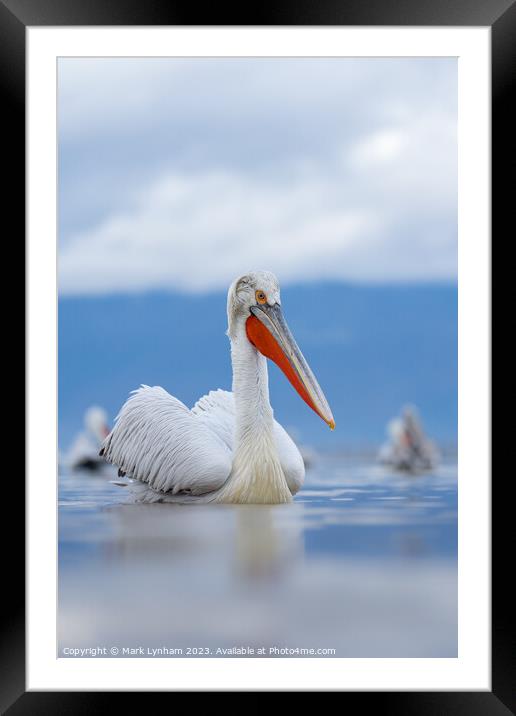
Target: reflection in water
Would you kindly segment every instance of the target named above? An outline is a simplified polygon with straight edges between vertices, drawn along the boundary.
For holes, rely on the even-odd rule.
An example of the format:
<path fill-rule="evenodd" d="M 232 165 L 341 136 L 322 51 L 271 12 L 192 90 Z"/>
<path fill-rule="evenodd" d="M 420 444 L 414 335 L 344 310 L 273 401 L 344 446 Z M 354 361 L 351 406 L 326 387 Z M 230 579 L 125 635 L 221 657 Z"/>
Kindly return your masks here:
<path fill-rule="evenodd" d="M 303 505 L 292 505 L 293 510 L 288 510 L 290 521 L 281 520 L 282 513 L 286 512 L 282 506 L 242 506 L 237 511 L 235 537 L 235 574 L 245 581 L 254 582 L 277 582 L 303 558 L 302 515 Z"/>
<path fill-rule="evenodd" d="M 59 649 L 103 646 L 183 649 L 183 657 L 188 647 L 204 647 L 217 657 L 216 650 L 242 646 L 267 649 L 271 647 L 333 648 L 336 656 L 453 656 L 457 654 L 456 553 L 456 466 L 447 464 L 433 474 L 418 478 L 389 474 L 365 462 L 320 457 L 317 469 L 308 473 L 309 483 L 292 504 L 273 506 L 205 505 L 192 506 L 120 504 L 126 495 L 108 482 L 111 475 L 93 478 L 70 474 L 60 477 Z"/>

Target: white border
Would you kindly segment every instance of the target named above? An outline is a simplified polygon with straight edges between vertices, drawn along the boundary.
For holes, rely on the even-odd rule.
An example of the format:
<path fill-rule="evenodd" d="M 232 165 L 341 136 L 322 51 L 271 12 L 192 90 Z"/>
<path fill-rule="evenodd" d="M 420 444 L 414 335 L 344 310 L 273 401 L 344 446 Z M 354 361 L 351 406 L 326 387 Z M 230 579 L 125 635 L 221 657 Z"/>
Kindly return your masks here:
<path fill-rule="evenodd" d="M 28 382 L 28 453 L 27 690 L 123 690 L 226 689 L 485 690 L 490 690 L 490 437 L 489 377 L 490 153 L 490 28 L 278 28 L 106 28 L 27 28 L 28 234 Z M 230 669 L 225 659 L 56 659 L 56 521 L 55 517 L 56 369 L 56 62 L 58 56 L 176 56 L 457 56 L 459 60 L 459 616 L 459 657 L 455 659 L 232 659 Z"/>

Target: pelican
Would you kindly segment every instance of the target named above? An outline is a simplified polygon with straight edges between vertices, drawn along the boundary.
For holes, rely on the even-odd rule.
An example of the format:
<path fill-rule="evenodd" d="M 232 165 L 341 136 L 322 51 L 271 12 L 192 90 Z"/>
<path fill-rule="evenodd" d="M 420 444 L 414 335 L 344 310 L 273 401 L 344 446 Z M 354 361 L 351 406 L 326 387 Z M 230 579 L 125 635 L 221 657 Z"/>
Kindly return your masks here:
<path fill-rule="evenodd" d="M 106 466 L 99 458 L 99 448 L 110 431 L 108 424 L 108 418 L 104 409 L 98 406 L 90 406 L 86 411 L 84 415 L 84 430 L 77 435 L 67 455 L 65 463 L 73 470 L 80 469 L 95 471 Z"/>
<path fill-rule="evenodd" d="M 113 429 L 103 442 L 101 453 L 107 461 L 119 466 L 119 475 L 131 478 L 130 486 L 136 500 L 142 502 L 287 504 L 303 484 L 305 471 L 302 456 L 287 432 L 274 418 L 269 399 L 267 358 L 276 363 L 305 402 L 334 430 L 335 424 L 328 402 L 293 337 L 282 314 L 279 283 L 272 273 L 260 270 L 240 277 L 230 285 L 227 301 L 228 329 L 233 373 L 232 392 L 217 389 L 200 398 L 191 410 L 161 387 L 142 386 L 133 392 L 121 409 Z"/>
<path fill-rule="evenodd" d="M 401 417 L 393 419 L 388 423 L 387 430 L 390 440 L 381 447 L 379 454 L 379 461 L 400 471 L 415 472 L 422 470 L 429 470 L 435 468 L 438 462 L 439 454 L 435 444 L 426 437 L 415 406 L 404 406 Z"/>

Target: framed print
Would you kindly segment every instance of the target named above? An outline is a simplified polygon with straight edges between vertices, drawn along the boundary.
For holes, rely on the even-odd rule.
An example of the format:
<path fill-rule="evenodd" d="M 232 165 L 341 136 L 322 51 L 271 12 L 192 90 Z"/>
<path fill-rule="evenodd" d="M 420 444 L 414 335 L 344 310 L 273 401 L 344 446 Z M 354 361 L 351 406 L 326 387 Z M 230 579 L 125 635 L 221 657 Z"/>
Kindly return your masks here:
<path fill-rule="evenodd" d="M 506 143 L 513 124 L 507 101 L 514 72 L 516 5 L 507 1 L 463 6 L 393 5 L 277 11 L 263 24 L 227 16 L 191 24 L 187 10 L 118 3 L 109 8 L 13 2 L 0 4 L 3 87 L 9 105 L 7 134 L 17 148 L 8 201 L 27 230 L 27 475 L 13 544 L 26 553 L 26 593 L 22 592 L 24 555 L 9 551 L 17 571 L 3 653 L 3 707 L 10 713 L 101 710 L 125 692 L 214 691 L 337 691 L 398 713 L 509 713 L 514 703 L 506 579 L 508 527 L 501 510 L 511 502 L 491 482 L 490 310 L 491 231 L 501 234 L 510 202 Z"/>

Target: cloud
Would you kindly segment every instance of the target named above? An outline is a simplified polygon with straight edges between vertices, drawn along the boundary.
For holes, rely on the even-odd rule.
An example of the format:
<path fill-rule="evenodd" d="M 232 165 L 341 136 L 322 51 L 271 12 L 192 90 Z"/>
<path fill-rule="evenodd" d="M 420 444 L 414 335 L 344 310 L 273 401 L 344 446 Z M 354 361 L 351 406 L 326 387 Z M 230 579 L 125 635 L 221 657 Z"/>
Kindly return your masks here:
<path fill-rule="evenodd" d="M 453 280 L 456 276 L 456 149 L 455 62 L 438 60 L 258 61 L 215 61 L 60 60 L 60 292 L 69 294 L 166 289 L 201 291 L 223 288 L 239 273 L 258 267 L 275 271 L 283 282 L 325 279 L 362 281 Z"/>
<path fill-rule="evenodd" d="M 376 132 L 360 142 L 353 148 L 351 153 L 353 162 L 358 166 L 374 165 L 380 163 L 392 161 L 398 157 L 403 146 L 403 142 L 404 138 L 402 132 L 396 129 L 384 129 L 384 130 Z"/>
<path fill-rule="evenodd" d="M 285 186 L 277 186 L 235 173 L 211 172 L 191 176 L 168 174 L 159 179 L 142 194 L 132 211 L 112 217 L 92 231 L 79 235 L 62 250 L 60 261 L 61 290 L 66 293 L 82 293 L 155 288 L 177 288 L 187 290 L 206 290 L 224 287 L 238 274 L 251 269 L 271 267 L 286 280 L 325 274 L 333 262 L 371 240 L 374 221 L 367 213 L 333 206 L 321 211 L 321 201 L 330 188 L 320 181 L 300 180 Z"/>

